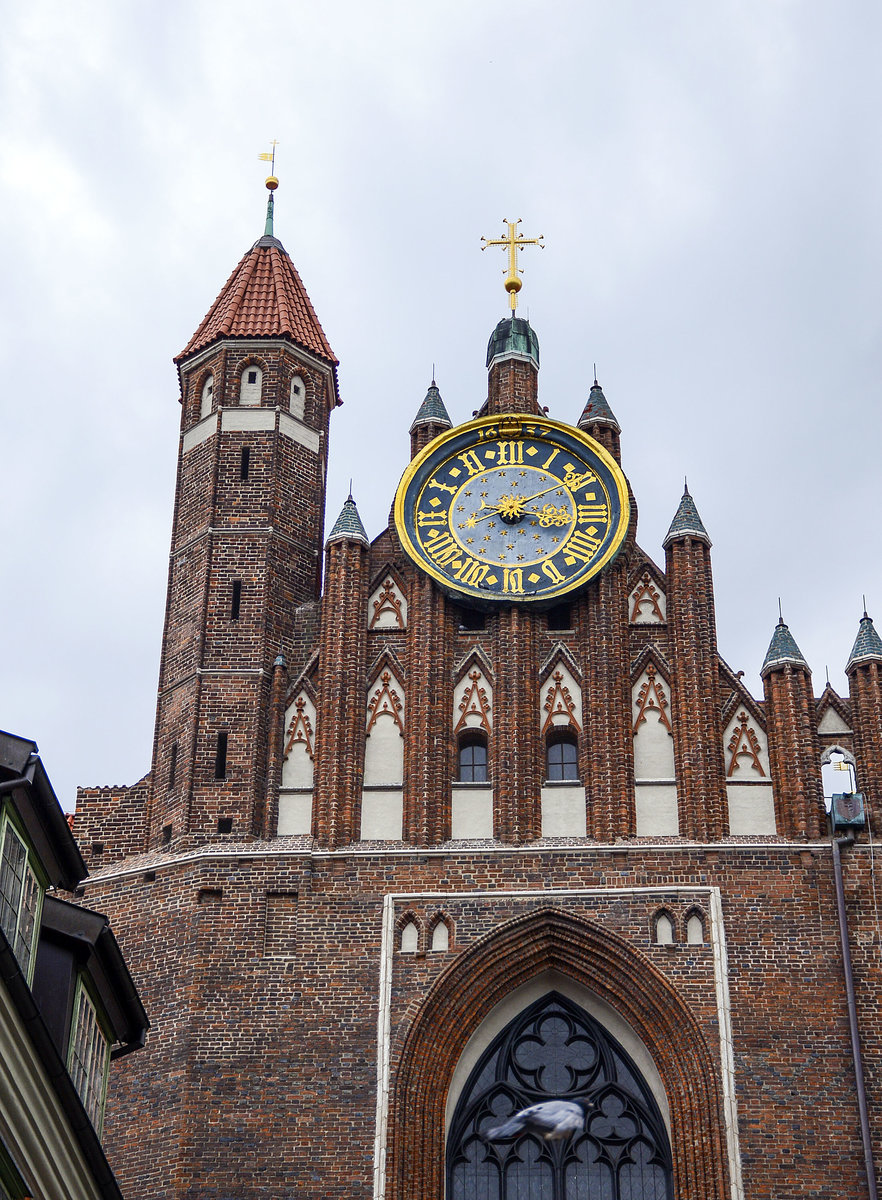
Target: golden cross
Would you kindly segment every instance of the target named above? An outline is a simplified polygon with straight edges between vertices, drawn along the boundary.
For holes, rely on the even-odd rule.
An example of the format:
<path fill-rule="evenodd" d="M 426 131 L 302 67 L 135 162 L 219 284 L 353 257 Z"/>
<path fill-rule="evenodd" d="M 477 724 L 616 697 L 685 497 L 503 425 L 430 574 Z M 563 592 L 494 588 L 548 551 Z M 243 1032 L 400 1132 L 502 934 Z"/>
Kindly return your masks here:
<path fill-rule="evenodd" d="M 523 285 L 519 273 L 517 255 L 518 251 L 527 245 L 537 245 L 544 250 L 544 235 L 534 238 L 527 238 L 518 234 L 517 227 L 521 222 L 521 218 L 514 222 L 504 221 L 508 229 L 508 236 L 498 239 L 487 239 L 482 237 L 482 251 L 488 247 L 499 246 L 507 247 L 509 254 L 508 273 L 504 282 L 504 287 L 509 294 L 511 311 L 515 313 L 517 301 L 517 294 Z"/>

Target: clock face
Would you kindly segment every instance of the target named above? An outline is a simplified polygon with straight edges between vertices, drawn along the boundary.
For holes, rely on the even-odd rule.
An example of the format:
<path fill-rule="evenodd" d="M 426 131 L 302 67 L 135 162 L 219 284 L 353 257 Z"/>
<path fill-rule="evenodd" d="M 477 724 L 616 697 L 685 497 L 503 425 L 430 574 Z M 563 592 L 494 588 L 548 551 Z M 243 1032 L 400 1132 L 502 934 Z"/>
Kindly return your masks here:
<path fill-rule="evenodd" d="M 479 419 L 440 435 L 411 462 L 399 485 L 395 503 L 395 524 L 406 553 L 447 591 L 485 603 L 551 601 L 589 581 L 612 560 L 626 536 L 629 518 L 628 484 L 617 463 L 600 444 L 579 430 L 543 417 L 516 414 Z"/>

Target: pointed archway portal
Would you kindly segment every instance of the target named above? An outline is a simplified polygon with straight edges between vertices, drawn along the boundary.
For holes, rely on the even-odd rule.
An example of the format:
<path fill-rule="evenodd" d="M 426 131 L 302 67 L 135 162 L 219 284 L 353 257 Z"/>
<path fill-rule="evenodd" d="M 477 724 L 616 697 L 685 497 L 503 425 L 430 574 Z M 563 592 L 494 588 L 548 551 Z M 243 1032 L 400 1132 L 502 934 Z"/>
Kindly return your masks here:
<path fill-rule="evenodd" d="M 552 907 L 506 921 L 458 957 L 432 987 L 408 1027 L 399 1050 L 392 1049 L 394 1080 L 390 1102 L 384 1196 L 395 1200 L 526 1200 L 715 1200 L 728 1200 L 729 1164 L 719 1056 L 711 1052 L 714 1028 L 704 1029 L 683 996 L 641 951 L 607 927 Z M 533 1094 L 558 1086 L 597 1088 L 595 1097 L 606 1126 L 597 1119 L 581 1141 L 553 1154 L 580 1156 L 581 1166 L 563 1160 L 555 1169 L 566 1192 L 549 1191 L 510 1184 L 514 1190 L 457 1191 L 457 1163 L 479 1161 L 468 1131 L 483 1131 L 482 1098 L 511 1112 L 529 1092 L 529 1061 L 517 1048 L 524 1037 L 536 1036 L 518 1022 L 539 1019 L 539 1037 L 559 1038 L 563 1026 L 542 1027 L 541 1012 L 524 1009 L 501 1031 L 508 1063 L 515 1056 L 517 1084 L 486 1093 L 503 1062 L 487 1060 L 484 1078 L 470 1071 L 453 1116 L 459 1132 L 446 1138 L 445 1113 L 454 1075 L 471 1039 L 501 1000 L 547 973 L 562 976 L 596 996 L 619 1015 L 645 1049 L 663 1087 L 670 1116 L 670 1147 L 656 1108 L 638 1071 L 624 1088 L 629 1059 L 609 1037 L 602 1037 L 580 1009 L 560 1006 L 584 1043 L 585 1059 L 569 1062 L 565 1053 L 552 1066 L 551 1075 L 533 1074 Z M 546 1148 L 528 1140 L 499 1157 L 498 1179 L 516 1180 L 522 1169 L 507 1166 L 519 1159 L 540 1164 Z M 629 1166 L 618 1173 L 619 1191 L 614 1190 L 615 1171 L 607 1170 L 602 1185 L 595 1182 L 603 1162 Z M 592 1053 L 610 1065 L 593 1076 Z M 452 1190 L 448 1189 L 448 1143 Z M 630 1184 L 646 1181 L 642 1192 Z"/>
<path fill-rule="evenodd" d="M 519 1013 L 488 1047 L 472 1071 L 456 1106 L 447 1141 L 447 1198 L 455 1200 L 672 1200 L 671 1151 L 664 1122 L 651 1091 L 628 1053 L 597 1020 L 561 994 L 551 991 Z M 512 1139 L 487 1143 L 485 1132 L 527 1106 L 558 1098 L 591 1101 L 584 1131 L 565 1140 L 547 1141 L 527 1131 Z"/>

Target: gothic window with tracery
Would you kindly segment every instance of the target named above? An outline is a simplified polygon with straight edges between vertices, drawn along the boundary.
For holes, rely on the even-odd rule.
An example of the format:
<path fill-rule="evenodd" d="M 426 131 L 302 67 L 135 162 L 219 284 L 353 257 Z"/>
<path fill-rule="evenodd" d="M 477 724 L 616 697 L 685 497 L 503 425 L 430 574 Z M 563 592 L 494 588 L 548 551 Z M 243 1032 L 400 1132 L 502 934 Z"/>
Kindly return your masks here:
<path fill-rule="evenodd" d="M 672 1163 L 667 1130 L 655 1099 L 626 1050 L 593 1017 L 558 993 L 552 991 L 517 1016 L 493 1041 L 472 1071 L 454 1112 L 447 1144 L 447 1200 L 672 1200 Z M 526 1132 L 510 1140 L 487 1143 L 481 1135 L 519 1110 L 549 1099 L 590 1099 L 584 1130 L 564 1140 L 548 1141 Z"/>

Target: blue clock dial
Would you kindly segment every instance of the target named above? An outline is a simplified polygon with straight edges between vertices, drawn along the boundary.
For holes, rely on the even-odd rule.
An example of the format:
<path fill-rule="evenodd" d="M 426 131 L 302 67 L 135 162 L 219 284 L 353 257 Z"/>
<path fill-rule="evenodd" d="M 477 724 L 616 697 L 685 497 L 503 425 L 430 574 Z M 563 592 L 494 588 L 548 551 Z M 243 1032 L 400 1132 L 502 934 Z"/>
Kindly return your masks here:
<path fill-rule="evenodd" d="M 626 535 L 629 514 L 627 484 L 617 464 L 600 445 L 580 431 L 553 421 L 525 416 L 480 419 L 442 435 L 417 456 L 403 476 L 396 499 L 395 516 L 402 543 L 413 559 L 447 590 L 485 602 L 551 600 L 589 580 L 610 561 Z"/>

